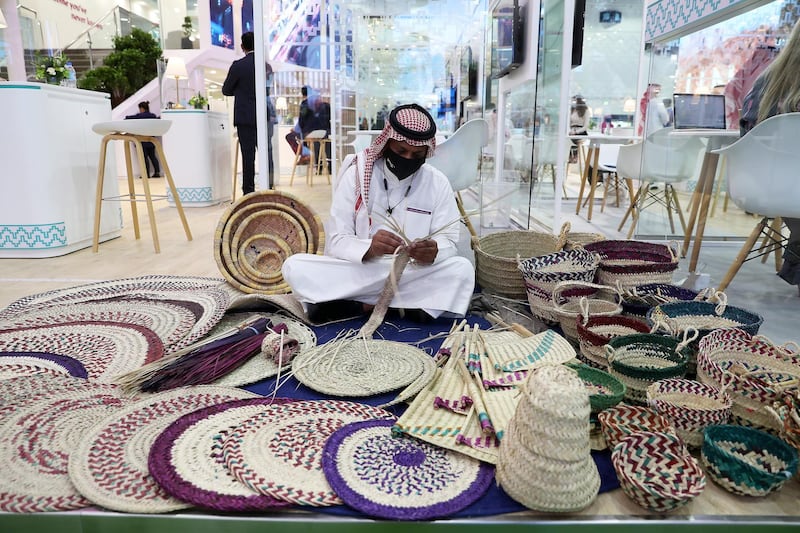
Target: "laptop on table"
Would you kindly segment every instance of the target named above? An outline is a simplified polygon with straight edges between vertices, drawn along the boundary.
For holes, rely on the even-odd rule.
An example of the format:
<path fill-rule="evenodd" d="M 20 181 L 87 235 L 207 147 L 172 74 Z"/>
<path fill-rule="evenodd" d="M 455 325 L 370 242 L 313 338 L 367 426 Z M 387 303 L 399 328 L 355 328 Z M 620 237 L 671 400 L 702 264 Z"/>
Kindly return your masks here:
<path fill-rule="evenodd" d="M 725 95 L 675 93 L 673 97 L 674 130 L 726 130 Z"/>

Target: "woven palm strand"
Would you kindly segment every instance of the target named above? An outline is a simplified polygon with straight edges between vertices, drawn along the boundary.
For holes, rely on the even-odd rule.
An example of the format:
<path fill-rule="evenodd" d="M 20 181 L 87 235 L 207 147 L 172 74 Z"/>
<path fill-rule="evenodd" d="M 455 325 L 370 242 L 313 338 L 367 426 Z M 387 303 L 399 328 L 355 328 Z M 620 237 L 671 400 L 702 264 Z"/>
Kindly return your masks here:
<path fill-rule="evenodd" d="M 553 292 L 553 300 L 554 312 L 559 318 L 559 322 L 564 335 L 574 342 L 579 343 L 578 326 L 579 321 L 586 324 L 590 318 L 605 316 L 615 316 L 620 314 L 622 309 L 620 303 L 598 298 L 591 298 L 583 297 L 563 302 L 561 295 L 568 287 L 578 287 L 599 290 L 610 290 L 610 287 L 587 282 L 565 281 L 557 284 Z"/>
<path fill-rule="evenodd" d="M 593 367 L 583 364 L 570 364 L 569 366 L 575 370 L 589 393 L 590 404 L 592 413 L 595 414 L 614 406 L 621 402 L 624 396 L 626 387 L 623 383 L 608 373 Z"/>
<path fill-rule="evenodd" d="M 701 453 L 701 460 L 709 477 L 720 486 L 732 493 L 749 496 L 762 497 L 781 489 L 785 483 L 798 471 L 798 455 L 796 450 L 778 438 L 768 433 L 747 427 L 731 425 L 715 425 L 706 428 Z"/>
<path fill-rule="evenodd" d="M 725 389 L 732 399 L 732 419 L 735 423 L 775 432 L 781 431 L 781 425 L 767 409 L 782 398 L 786 391 L 796 390 L 800 381 L 800 356 L 795 346 L 777 346 L 763 336 L 754 336 L 739 328 L 714 330 L 699 342 L 697 370 L 698 379 L 703 383 Z"/>
<path fill-rule="evenodd" d="M 605 346 L 612 338 L 639 333 L 647 333 L 651 330 L 645 321 L 621 315 L 607 317 L 593 317 L 584 323 L 581 319 L 577 321 L 577 329 L 580 347 L 579 358 L 591 366 L 604 370 L 608 367 L 606 356 Z"/>
<path fill-rule="evenodd" d="M 550 512 L 571 512 L 586 508 L 595 498 L 600 488 L 600 476 L 590 454 L 589 430 L 590 404 L 588 394 L 582 381 L 574 371 L 564 366 L 543 366 L 533 371 L 521 388 L 520 399 L 501 444 L 496 473 L 497 482 L 515 500 L 531 509 Z"/>
<path fill-rule="evenodd" d="M 524 279 L 518 267 L 519 261 L 530 258 L 553 253 L 562 250 L 566 241 L 565 225 L 559 235 L 533 231 L 516 230 L 493 233 L 480 238 L 473 237 L 472 246 L 475 253 L 476 277 L 478 283 L 484 291 L 502 296 L 524 300 L 527 295 Z"/>
<path fill-rule="evenodd" d="M 606 346 L 609 373 L 626 385 L 625 399 L 636 404 L 646 404 L 646 390 L 652 383 L 664 379 L 685 377 L 688 362 L 687 345 L 694 337 L 687 333 L 683 341 L 654 334 L 635 334 L 613 338 Z"/>
<path fill-rule="evenodd" d="M 70 456 L 69 465 L 70 480 L 81 494 L 95 504 L 116 511 L 136 513 L 163 513 L 187 508 L 191 506 L 166 494 L 149 474 L 147 462 L 147 454 L 152 444 L 161 432 L 180 417 L 201 408 L 233 400 L 256 397 L 256 395 L 237 388 L 202 385 L 176 389 L 147 396 L 97 421 L 86 433 Z"/>
<path fill-rule="evenodd" d="M 659 513 L 668 512 L 685 505 L 702 493 L 706 484 L 706 479 L 699 465 L 678 437 L 665 433 L 639 432 L 627 436 L 615 446 L 612 452 L 612 462 L 621 486 L 626 495 L 643 508 Z"/>
<path fill-rule="evenodd" d="M 112 298 L 141 291 L 150 291 L 164 293 L 169 293 L 175 291 L 189 291 L 207 289 L 211 289 L 219 285 L 222 280 L 217 278 L 162 275 L 150 275 L 91 283 L 67 288 L 53 290 L 24 297 L 12 303 L 0 312 L 0 321 L 5 321 L 11 316 L 54 305 Z"/>
<path fill-rule="evenodd" d="M 0 425 L 0 458 L 3 464 L 3 474 L 0 478 L 0 511 L 20 513 L 60 511 L 89 507 L 91 502 L 79 494 L 68 478 L 67 467 L 69 457 L 80 439 L 96 420 L 114 412 L 131 401 L 122 398 L 117 386 L 83 381 L 83 387 L 67 390 L 16 406 L 15 411 L 2 418 L 4 423 Z"/>
<path fill-rule="evenodd" d="M 622 403 L 599 412 L 597 417 L 600 424 L 603 436 L 609 448 L 613 449 L 622 439 L 631 434 L 643 431 L 648 432 L 677 434 L 667 419 L 659 414 L 653 409 L 649 407 L 630 405 Z"/>
<path fill-rule="evenodd" d="M 224 441 L 222 448 L 222 455 L 225 464 L 231 474 L 242 483 L 256 492 L 297 505 L 312 506 L 328 506 L 342 503 L 326 481 L 322 468 L 321 459 L 325 442 L 337 429 L 354 422 L 378 419 L 395 419 L 390 413 L 379 408 L 354 402 L 335 400 L 306 400 L 268 406 L 238 424 Z"/>
<path fill-rule="evenodd" d="M 292 367 L 295 378 L 306 386 L 321 393 L 335 396 L 352 397 L 370 396 L 404 388 L 415 383 L 417 389 L 410 396 L 421 390 L 434 376 L 435 364 L 428 354 L 414 346 L 392 341 L 357 338 L 338 342 L 335 346 L 321 345 L 303 352 L 293 360 Z"/>
<path fill-rule="evenodd" d="M 673 425 L 678 434 L 689 447 L 701 448 L 703 440 L 703 430 L 710 425 L 726 424 L 730 418 L 732 401 L 728 395 L 715 387 L 691 380 L 677 378 L 657 381 L 647 388 L 647 403 Z"/>
<path fill-rule="evenodd" d="M 672 242 L 668 245 L 629 240 L 605 240 L 585 245 L 584 250 L 600 254 L 601 260 L 597 270 L 597 282 L 614 287 L 620 285 L 625 288 L 629 288 L 648 283 L 671 283 L 673 273 L 678 267 L 677 243 Z"/>

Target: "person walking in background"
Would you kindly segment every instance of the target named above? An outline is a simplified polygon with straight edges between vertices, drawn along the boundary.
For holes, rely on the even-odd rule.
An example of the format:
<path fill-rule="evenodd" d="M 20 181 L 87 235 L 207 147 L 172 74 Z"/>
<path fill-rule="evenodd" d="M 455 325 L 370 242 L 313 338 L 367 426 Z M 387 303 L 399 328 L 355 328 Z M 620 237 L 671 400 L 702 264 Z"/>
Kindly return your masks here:
<path fill-rule="evenodd" d="M 783 113 L 800 112 L 800 78 L 798 74 L 800 67 L 800 21 L 794 27 L 786 44 L 776 57 L 757 78 L 753 86 L 744 98 L 741 111 L 740 126 L 740 135 L 745 135 L 758 123 L 770 117 Z M 800 219 L 790 218 L 782 218 L 783 222 L 789 229 L 790 233 L 788 243 L 785 249 L 783 265 L 778 275 L 788 283 L 800 287 Z"/>
<path fill-rule="evenodd" d="M 255 191 L 255 163 L 257 143 L 256 101 L 255 78 L 254 32 L 245 32 L 241 38 L 241 49 L 245 53 L 244 57 L 233 62 L 228 72 L 222 88 L 222 93 L 227 96 L 234 96 L 234 125 L 237 130 L 242 156 L 242 192 L 244 196 Z"/>
<path fill-rule="evenodd" d="M 640 101 L 640 117 L 637 129 L 637 135 L 650 134 L 664 127 L 669 123 L 669 116 L 663 101 L 659 98 L 661 90 L 661 84 L 649 84 Z"/>
<path fill-rule="evenodd" d="M 151 166 L 154 173 L 150 174 L 148 168 L 142 169 L 143 175 L 153 178 L 161 177 L 159 160 L 156 155 L 155 145 L 151 142 L 142 142 L 142 146 L 145 160 L 145 166 Z M 150 111 L 149 105 L 149 101 L 143 101 L 138 104 L 138 114 L 127 115 L 125 119 L 158 119 L 159 117 Z"/>

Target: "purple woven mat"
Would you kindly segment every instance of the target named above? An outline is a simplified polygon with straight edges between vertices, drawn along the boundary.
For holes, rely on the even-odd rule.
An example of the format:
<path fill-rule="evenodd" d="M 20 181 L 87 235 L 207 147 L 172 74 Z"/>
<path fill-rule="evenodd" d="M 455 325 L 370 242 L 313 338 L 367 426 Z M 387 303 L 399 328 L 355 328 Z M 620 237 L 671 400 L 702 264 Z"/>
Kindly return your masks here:
<path fill-rule="evenodd" d="M 228 476 L 221 452 L 223 442 L 229 427 L 253 415 L 252 407 L 291 402 L 289 398 L 253 398 L 231 401 L 203 408 L 183 416 L 168 426 L 155 440 L 148 457 L 148 471 L 161 488 L 174 497 L 187 503 L 205 508 L 228 512 L 258 511 L 291 506 L 288 502 L 255 492 L 248 494 L 245 486 L 236 494 L 227 494 L 199 486 L 197 480 L 189 479 L 175 462 L 173 453 L 175 442 L 195 425 L 219 417 L 219 432 L 213 441 L 196 443 L 199 448 L 199 453 L 208 453 L 204 456 L 195 458 L 201 461 L 205 460 L 219 465 L 218 469 L 211 465 L 205 465 L 206 470 L 224 470 L 223 476 Z M 237 419 L 236 410 L 246 412 Z M 220 480 L 219 487 L 225 484 Z"/>
<path fill-rule="evenodd" d="M 0 357 L 25 357 L 44 360 L 52 362 L 64 368 L 69 375 L 79 378 L 86 379 L 88 375 L 85 367 L 80 361 L 72 357 L 64 355 L 53 354 L 44 352 L 0 352 Z"/>
<path fill-rule="evenodd" d="M 399 520 L 426 520 L 448 516 L 465 508 L 480 498 L 488 489 L 494 478 L 494 468 L 489 465 L 411 438 L 396 438 L 391 435 L 392 420 L 371 420 L 346 425 L 332 434 L 325 445 L 322 458 L 322 468 L 331 487 L 346 504 L 370 516 Z"/>

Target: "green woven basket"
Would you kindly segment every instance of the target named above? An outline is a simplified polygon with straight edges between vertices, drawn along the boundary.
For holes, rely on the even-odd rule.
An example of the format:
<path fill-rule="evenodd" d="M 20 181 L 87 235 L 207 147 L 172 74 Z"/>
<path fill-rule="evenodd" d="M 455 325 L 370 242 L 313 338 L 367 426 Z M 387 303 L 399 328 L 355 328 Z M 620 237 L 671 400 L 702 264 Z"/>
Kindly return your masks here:
<path fill-rule="evenodd" d="M 574 369 L 584 384 L 589 393 L 589 397 L 592 413 L 598 413 L 606 409 L 614 406 L 621 402 L 624 396 L 626 388 L 624 384 L 608 373 L 584 364 L 570 364 L 569 367 Z"/>
<path fill-rule="evenodd" d="M 798 467 L 798 455 L 796 450 L 780 439 L 768 433 L 743 426 L 727 425 L 713 425 L 705 429 L 701 457 L 708 475 L 718 484 L 732 493 L 750 496 L 764 496 L 780 489 L 795 473 Z"/>

